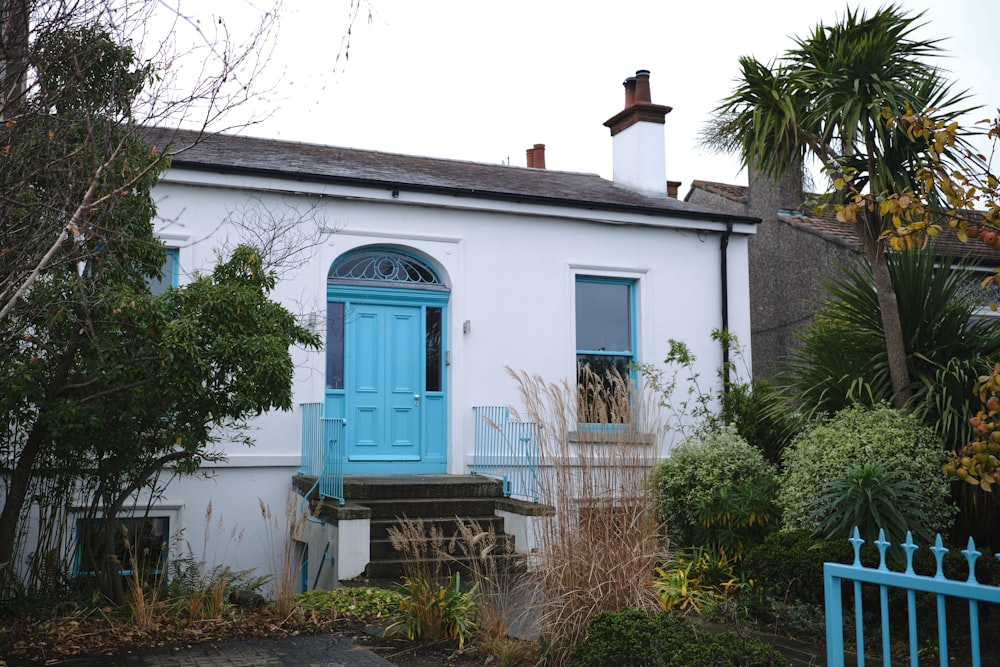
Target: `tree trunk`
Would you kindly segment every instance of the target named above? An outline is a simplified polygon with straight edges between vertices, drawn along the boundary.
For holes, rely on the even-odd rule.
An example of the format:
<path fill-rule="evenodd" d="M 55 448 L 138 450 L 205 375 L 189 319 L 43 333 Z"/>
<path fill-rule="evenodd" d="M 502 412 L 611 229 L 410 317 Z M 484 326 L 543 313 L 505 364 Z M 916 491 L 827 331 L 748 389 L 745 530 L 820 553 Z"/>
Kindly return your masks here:
<path fill-rule="evenodd" d="M 80 336 L 79 331 L 69 340 L 53 378 L 46 389 L 42 405 L 36 406 L 38 410 L 27 439 L 10 474 L 4 505 L 0 513 L 0 582 L 8 583 L 14 581 L 14 551 L 19 521 L 24 512 L 24 507 L 31 481 L 37 473 L 36 466 L 48 436 L 44 425 L 45 403 L 60 392 L 66 386 L 69 373 L 80 345 Z"/>
<path fill-rule="evenodd" d="M 15 465 L 11 473 L 3 508 L 0 512 L 0 583 L 6 586 L 15 581 L 15 576 L 13 558 L 19 522 L 24 506 L 31 480 L 34 475 L 34 465 L 41 451 L 45 438 L 42 427 L 37 418 Z"/>
<path fill-rule="evenodd" d="M 872 220 L 863 225 L 861 231 L 865 256 L 869 263 L 872 271 L 879 305 L 887 356 L 887 362 L 892 390 L 892 405 L 898 410 L 906 410 L 912 395 L 905 343 L 896 295 L 889 271 L 886 256 L 879 242 L 877 233 L 881 228 L 880 221 Z M 874 218 L 877 213 L 870 213 Z"/>

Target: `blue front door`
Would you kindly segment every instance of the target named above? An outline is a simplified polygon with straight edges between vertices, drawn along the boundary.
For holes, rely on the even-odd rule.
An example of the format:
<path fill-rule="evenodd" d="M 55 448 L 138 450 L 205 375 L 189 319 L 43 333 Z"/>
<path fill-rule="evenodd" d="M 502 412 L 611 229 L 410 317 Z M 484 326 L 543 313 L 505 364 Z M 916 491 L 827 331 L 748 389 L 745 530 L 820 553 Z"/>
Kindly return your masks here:
<path fill-rule="evenodd" d="M 421 458 L 421 402 L 423 391 L 421 363 L 424 339 L 420 308 L 411 306 L 390 306 L 360 304 L 351 310 L 345 372 L 347 381 L 346 410 L 348 422 L 347 463 L 380 463 L 419 462 Z"/>

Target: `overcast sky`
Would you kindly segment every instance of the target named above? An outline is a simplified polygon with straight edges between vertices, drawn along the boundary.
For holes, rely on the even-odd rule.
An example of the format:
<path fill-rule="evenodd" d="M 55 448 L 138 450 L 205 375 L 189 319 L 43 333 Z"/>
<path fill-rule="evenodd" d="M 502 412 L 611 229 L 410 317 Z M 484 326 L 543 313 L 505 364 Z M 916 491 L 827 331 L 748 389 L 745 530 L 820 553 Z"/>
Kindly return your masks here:
<path fill-rule="evenodd" d="M 653 102 L 673 107 L 665 126 L 668 179 L 683 181 L 682 196 L 693 179 L 746 183 L 734 158 L 706 152 L 698 146 L 698 132 L 715 105 L 732 89 L 739 56 L 746 54 L 768 61 L 792 46 L 791 36 L 805 34 L 820 21 L 832 23 L 849 5 L 817 0 L 729 0 L 672 2 L 668 0 L 507 0 L 498 3 L 469 0 L 369 0 L 351 31 L 349 57 L 337 56 L 348 21 L 350 0 L 285 0 L 269 76 L 276 89 L 260 106 L 274 109 L 269 119 L 245 133 L 283 139 L 499 164 L 525 165 L 525 148 L 544 142 L 548 168 L 611 175 L 611 139 L 602 123 L 624 107 L 623 79 L 639 69 L 650 69 Z M 993 0 L 904 0 L 903 7 L 925 12 L 921 37 L 942 38 L 949 57 L 941 63 L 982 108 L 970 121 L 989 116 L 1000 105 L 994 32 L 1000 23 L 1000 4 Z M 249 13 L 246 0 L 212 0 L 194 11 L 219 14 L 234 26 Z M 850 5 L 874 10 L 884 2 L 858 2 Z"/>

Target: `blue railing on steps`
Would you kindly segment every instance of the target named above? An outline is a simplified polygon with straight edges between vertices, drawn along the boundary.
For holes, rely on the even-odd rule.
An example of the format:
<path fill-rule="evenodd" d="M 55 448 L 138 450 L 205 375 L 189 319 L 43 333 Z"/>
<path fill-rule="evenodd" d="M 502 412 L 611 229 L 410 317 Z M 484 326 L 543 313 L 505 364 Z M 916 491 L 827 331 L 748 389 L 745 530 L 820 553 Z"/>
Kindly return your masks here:
<path fill-rule="evenodd" d="M 907 599 L 909 665 L 916 667 L 919 663 L 917 637 L 916 592 L 935 594 L 936 599 L 939 659 L 942 667 L 949 664 L 945 597 L 968 599 L 969 608 L 971 665 L 981 667 L 979 602 L 1000 603 L 1000 587 L 978 583 L 975 576 L 975 563 L 981 554 L 970 537 L 967 548 L 961 552 L 968 561 L 969 573 L 966 581 L 946 579 L 942 567 L 943 559 L 947 551 L 939 534 L 930 550 L 936 560 L 936 574 L 932 576 L 915 574 L 912 563 L 913 554 L 918 548 L 908 531 L 905 543 L 899 545 L 905 554 L 906 567 L 904 572 L 889 571 L 886 564 L 886 553 L 890 546 L 882 530 L 874 543 L 879 553 L 878 568 L 863 567 L 860 562 L 860 548 L 863 542 L 856 527 L 850 540 L 854 550 L 854 564 L 824 563 L 824 569 L 827 663 L 828 667 L 845 665 L 842 584 L 845 580 L 853 583 L 855 637 L 858 667 L 864 667 L 864 648 L 865 644 L 862 595 L 862 583 L 879 585 L 881 622 L 882 663 L 887 667 L 891 664 L 888 592 L 890 588 L 906 590 Z"/>
<path fill-rule="evenodd" d="M 340 505 L 345 505 L 344 492 L 343 465 L 346 452 L 344 435 L 346 420 L 342 418 L 323 418 L 323 403 L 305 403 L 300 406 L 302 410 L 302 451 L 300 469 L 300 475 L 317 475 L 319 493 L 321 497 L 336 499 Z"/>
<path fill-rule="evenodd" d="M 504 496 L 539 502 L 539 424 L 532 422 L 511 421 L 508 408 L 501 406 L 474 406 L 475 431 L 472 474 L 494 477 L 502 482 Z"/>

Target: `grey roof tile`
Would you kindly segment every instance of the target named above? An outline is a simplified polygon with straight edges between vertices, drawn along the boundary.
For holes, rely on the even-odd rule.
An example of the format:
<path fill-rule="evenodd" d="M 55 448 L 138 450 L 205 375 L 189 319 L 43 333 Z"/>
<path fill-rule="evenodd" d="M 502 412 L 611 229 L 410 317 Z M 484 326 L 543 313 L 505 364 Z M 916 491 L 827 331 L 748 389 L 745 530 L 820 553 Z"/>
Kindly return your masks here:
<path fill-rule="evenodd" d="M 161 149 L 177 150 L 185 146 L 172 160 L 174 166 L 201 170 L 241 172 L 320 182 L 353 184 L 390 189 L 422 190 L 493 199 L 500 199 L 601 210 L 638 212 L 652 215 L 753 223 L 756 219 L 720 213 L 673 198 L 647 196 L 619 187 L 595 174 L 538 169 L 415 156 L 224 134 L 199 136 L 192 132 L 146 128 L 146 139 Z"/>

